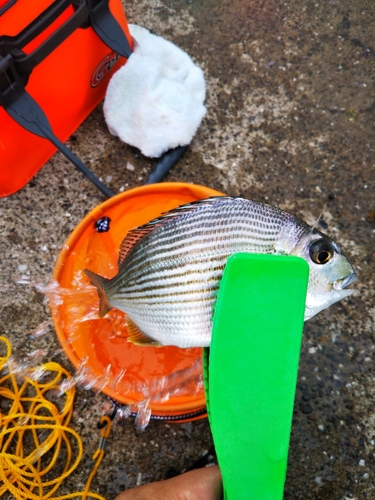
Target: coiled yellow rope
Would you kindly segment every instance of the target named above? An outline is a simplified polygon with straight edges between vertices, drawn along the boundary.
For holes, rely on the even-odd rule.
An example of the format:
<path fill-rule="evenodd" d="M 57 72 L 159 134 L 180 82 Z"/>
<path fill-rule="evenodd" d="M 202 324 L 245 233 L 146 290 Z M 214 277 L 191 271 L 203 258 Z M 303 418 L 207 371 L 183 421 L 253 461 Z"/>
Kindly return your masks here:
<path fill-rule="evenodd" d="M 56 362 L 45 363 L 41 368 L 46 375 L 42 378 L 47 382 L 41 383 L 33 379 L 32 372 L 19 384 L 16 376 L 10 368 L 5 376 L 1 374 L 4 367 L 11 357 L 11 345 L 7 338 L 0 336 L 1 348 L 6 350 L 5 357 L 0 355 L 0 499 L 9 491 L 17 500 L 63 500 L 71 498 L 80 497 L 84 500 L 88 497 L 105 500 L 102 496 L 89 491 L 90 485 L 104 455 L 104 441 L 110 432 L 111 420 L 103 416 L 101 421 L 105 425 L 101 431 L 102 438 L 98 449 L 93 457 L 96 462 L 88 480 L 84 491 L 58 496 L 54 496 L 61 484 L 77 467 L 82 457 L 83 447 L 81 438 L 69 425 L 72 416 L 75 391 L 74 386 L 65 391 L 65 399 L 61 409 L 50 400 L 59 388 L 64 378 L 71 378 L 70 374 Z"/>

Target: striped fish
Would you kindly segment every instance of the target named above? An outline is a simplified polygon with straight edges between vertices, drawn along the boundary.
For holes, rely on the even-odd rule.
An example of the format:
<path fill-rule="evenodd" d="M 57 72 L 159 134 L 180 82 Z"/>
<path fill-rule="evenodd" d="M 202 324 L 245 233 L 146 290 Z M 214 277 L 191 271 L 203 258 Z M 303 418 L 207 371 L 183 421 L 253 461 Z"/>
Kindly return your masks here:
<path fill-rule="evenodd" d="M 240 252 L 271 254 L 291 254 L 306 258 L 310 267 L 310 277 L 306 305 L 305 320 L 353 292 L 344 288 L 356 279 L 354 270 L 336 243 L 298 218 L 275 207 L 241 198 L 224 196 L 205 199 L 181 206 L 128 233 L 120 248 L 117 275 L 110 280 L 85 269 L 86 274 L 97 289 L 100 299 L 99 316 L 103 317 L 113 306 L 127 313 L 129 340 L 139 345 L 172 345 L 183 347 L 209 346 L 211 337 L 213 309 L 225 263 L 230 255 Z"/>

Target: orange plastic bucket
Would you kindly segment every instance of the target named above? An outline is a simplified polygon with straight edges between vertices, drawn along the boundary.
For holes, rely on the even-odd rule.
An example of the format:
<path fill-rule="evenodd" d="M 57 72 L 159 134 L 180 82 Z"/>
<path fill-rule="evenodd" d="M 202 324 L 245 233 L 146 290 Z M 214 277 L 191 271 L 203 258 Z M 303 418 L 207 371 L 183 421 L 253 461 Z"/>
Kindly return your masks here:
<path fill-rule="evenodd" d="M 169 417 L 178 420 L 179 416 L 190 414 L 192 418 L 206 408 L 203 384 L 196 384 L 201 374 L 201 348 L 181 349 L 174 347 L 139 347 L 127 341 L 126 315 L 114 309 L 103 319 L 98 318 L 98 298 L 95 288 L 91 286 L 82 271 L 86 268 L 110 279 L 117 273 L 117 257 L 120 244 L 128 231 L 182 204 L 211 196 L 223 194 L 206 187 L 182 183 L 162 183 L 135 188 L 111 198 L 91 211 L 79 224 L 68 239 L 57 261 L 53 276 L 57 282 L 61 300 L 52 300 L 51 304 L 56 332 L 65 353 L 76 368 L 88 372 L 102 392 L 122 404 L 133 405 L 145 400 L 153 415 Z M 108 232 L 98 232 L 94 226 L 96 221 L 104 217 L 111 219 Z"/>

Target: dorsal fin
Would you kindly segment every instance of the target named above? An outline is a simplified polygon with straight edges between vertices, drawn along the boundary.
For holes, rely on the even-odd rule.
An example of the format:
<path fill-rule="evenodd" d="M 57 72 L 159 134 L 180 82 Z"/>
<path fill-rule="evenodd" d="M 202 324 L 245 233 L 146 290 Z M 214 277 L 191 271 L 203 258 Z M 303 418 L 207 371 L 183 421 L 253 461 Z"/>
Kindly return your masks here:
<path fill-rule="evenodd" d="M 119 250 L 118 263 L 118 268 L 125 259 L 127 255 L 134 246 L 138 242 L 149 234 L 156 229 L 157 225 L 148 227 L 150 223 L 143 226 L 141 226 L 130 231 L 126 236 L 122 242 Z"/>
<path fill-rule="evenodd" d="M 179 206 L 176 208 L 162 214 L 161 216 L 154 219 L 149 222 L 130 231 L 126 236 L 121 244 L 119 251 L 118 264 L 118 268 L 121 265 L 130 251 L 134 246 L 136 244 L 159 227 L 167 223 L 173 219 L 179 217 L 184 213 L 190 212 L 196 209 L 200 206 L 211 204 L 219 200 L 221 201 L 226 200 L 232 200 L 235 198 L 222 196 L 223 197 L 218 196 L 195 201 Z"/>
<path fill-rule="evenodd" d="M 320 232 L 318 228 L 319 222 L 323 215 L 324 214 L 320 214 L 319 216 L 314 222 L 311 226 L 309 232 L 307 236 L 311 236 L 313 234 L 317 231 L 319 231 Z"/>

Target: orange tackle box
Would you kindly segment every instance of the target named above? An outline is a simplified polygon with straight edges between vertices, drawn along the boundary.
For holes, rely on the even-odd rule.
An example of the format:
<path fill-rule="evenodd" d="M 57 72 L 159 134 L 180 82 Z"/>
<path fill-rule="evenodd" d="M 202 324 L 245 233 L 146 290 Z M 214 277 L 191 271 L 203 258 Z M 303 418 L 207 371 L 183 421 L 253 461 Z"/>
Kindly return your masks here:
<path fill-rule="evenodd" d="M 58 149 L 77 165 L 82 164 L 62 143 L 66 140 L 103 98 L 111 74 L 126 62 L 132 51 L 132 42 L 123 8 L 120 0 L 0 0 L 0 196 L 8 196 L 23 187 Z"/>

